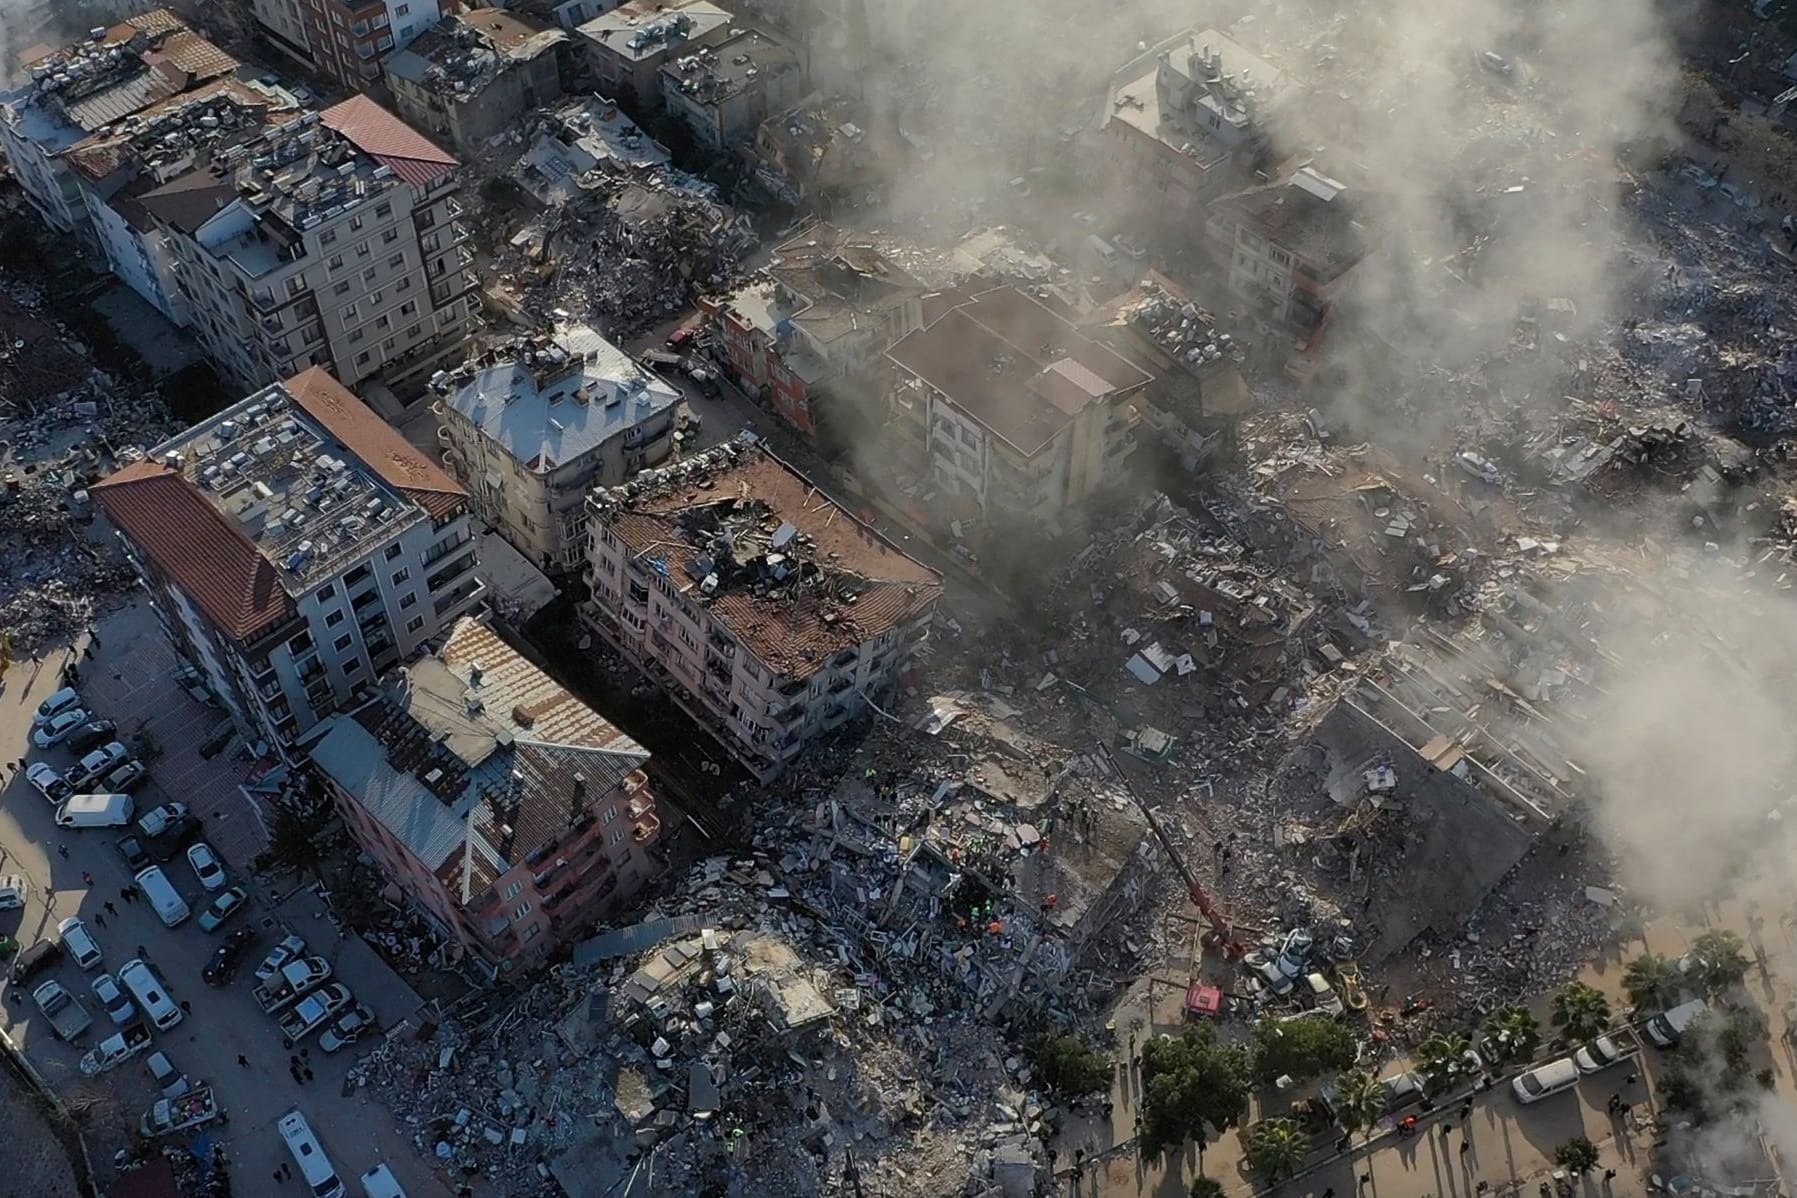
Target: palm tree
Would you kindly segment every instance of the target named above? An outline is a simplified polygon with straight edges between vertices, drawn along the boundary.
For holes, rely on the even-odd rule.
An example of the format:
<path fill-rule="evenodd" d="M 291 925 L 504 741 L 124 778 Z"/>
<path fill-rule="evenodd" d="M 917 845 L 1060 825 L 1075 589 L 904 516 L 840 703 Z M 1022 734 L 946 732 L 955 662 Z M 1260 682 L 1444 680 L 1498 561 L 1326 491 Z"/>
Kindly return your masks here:
<path fill-rule="evenodd" d="M 1611 1018 L 1608 1000 L 1600 991 L 1584 983 L 1572 982 L 1565 986 L 1553 996 L 1551 1011 L 1551 1023 L 1561 1029 L 1568 1043 L 1585 1043 L 1600 1035 L 1608 1028 Z"/>
<path fill-rule="evenodd" d="M 1276 1182 L 1292 1175 L 1309 1150 L 1309 1141 L 1292 1119 L 1274 1117 L 1255 1124 L 1247 1130 L 1247 1157 L 1251 1167 L 1269 1182 Z"/>
<path fill-rule="evenodd" d="M 1462 1076 L 1471 1072 L 1473 1067 L 1468 1057 L 1471 1047 L 1467 1037 L 1456 1033 L 1435 1033 L 1425 1039 L 1418 1049 L 1418 1059 L 1429 1088 L 1435 1091 L 1446 1089 Z"/>
<path fill-rule="evenodd" d="M 1739 935 L 1731 931 L 1721 930 L 1703 933 L 1694 940 L 1688 957 L 1690 974 L 1705 990 L 1713 993 L 1737 985 L 1745 978 L 1749 965 L 1744 943 Z"/>
<path fill-rule="evenodd" d="M 1660 1010 L 1675 1006 L 1683 995 L 1684 980 L 1676 965 L 1665 956 L 1651 952 L 1646 952 L 1627 963 L 1622 975 L 1622 983 L 1634 1008 L 1641 1010 Z"/>
<path fill-rule="evenodd" d="M 1336 1103 L 1336 1118 L 1348 1135 L 1364 1131 L 1369 1139 L 1374 1125 L 1385 1109 L 1385 1094 L 1377 1079 L 1366 1070 L 1355 1070 L 1341 1076 L 1337 1082 Z"/>
<path fill-rule="evenodd" d="M 1486 1020 L 1484 1045 L 1485 1055 L 1492 1064 L 1497 1066 L 1519 1063 L 1532 1059 L 1540 1040 L 1539 1022 L 1525 1006 L 1511 1004 L 1499 1008 Z"/>

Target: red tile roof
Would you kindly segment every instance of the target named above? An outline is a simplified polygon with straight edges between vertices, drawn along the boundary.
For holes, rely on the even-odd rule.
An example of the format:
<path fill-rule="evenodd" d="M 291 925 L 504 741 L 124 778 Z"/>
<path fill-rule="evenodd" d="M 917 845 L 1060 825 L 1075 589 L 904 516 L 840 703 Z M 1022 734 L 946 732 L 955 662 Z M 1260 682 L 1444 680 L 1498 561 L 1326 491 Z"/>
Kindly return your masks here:
<path fill-rule="evenodd" d="M 399 178 L 414 186 L 424 187 L 460 165 L 457 160 L 366 96 L 358 95 L 320 113 L 321 121 L 381 163 L 391 168 Z"/>
<path fill-rule="evenodd" d="M 315 366 L 289 379 L 283 384 L 295 402 L 390 485 L 404 492 L 434 518 L 444 516 L 466 501 L 466 491 L 322 367 Z"/>
<path fill-rule="evenodd" d="M 276 570 L 231 519 L 213 506 L 201 492 L 175 469 L 150 459 L 125 467 L 92 487 L 92 496 L 110 520 L 166 578 L 179 588 L 221 633 L 240 642 L 248 642 L 294 613 Z"/>

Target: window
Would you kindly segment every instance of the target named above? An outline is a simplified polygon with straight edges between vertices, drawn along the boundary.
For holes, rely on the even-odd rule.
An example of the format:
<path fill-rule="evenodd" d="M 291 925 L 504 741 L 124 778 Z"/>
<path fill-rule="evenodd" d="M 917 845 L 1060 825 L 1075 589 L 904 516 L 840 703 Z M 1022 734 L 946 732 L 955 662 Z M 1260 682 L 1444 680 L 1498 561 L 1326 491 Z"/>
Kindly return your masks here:
<path fill-rule="evenodd" d="M 359 366 L 368 364 L 371 359 L 371 353 L 368 351 L 363 351 L 356 356 L 355 364 Z"/>
<path fill-rule="evenodd" d="M 424 628 L 425 619 L 421 616 L 411 618 L 406 625 L 406 630 L 408 634 L 413 634 Z"/>
<path fill-rule="evenodd" d="M 528 901 L 518 905 L 512 912 L 512 919 L 515 921 L 520 921 L 529 915 L 533 909 L 533 905 Z"/>
<path fill-rule="evenodd" d="M 353 676 L 361 667 L 360 661 L 352 658 L 341 663 L 340 670 L 346 676 Z"/>
<path fill-rule="evenodd" d="M 333 255 L 327 262 L 328 269 L 334 271 L 340 269 L 343 265 L 343 259 L 341 255 Z"/>
<path fill-rule="evenodd" d="M 363 271 L 362 278 L 364 283 L 373 283 L 377 272 L 375 267 L 369 267 Z"/>
<path fill-rule="evenodd" d="M 346 279 L 337 283 L 333 287 L 333 295 L 338 297 L 348 294 L 351 288 L 351 284 Z"/>
<path fill-rule="evenodd" d="M 403 550 L 400 544 L 396 543 L 387 548 L 384 554 L 385 561 L 392 561 L 399 557 Z"/>
<path fill-rule="evenodd" d="M 416 301 L 408 301 L 401 306 L 400 311 L 401 315 L 408 316 L 415 314 L 417 307 Z"/>
<path fill-rule="evenodd" d="M 390 228 L 385 231 L 382 236 L 383 244 L 391 244 L 395 242 L 399 239 L 399 231 L 395 228 Z"/>
<path fill-rule="evenodd" d="M 361 341 L 364 336 L 363 330 L 358 328 L 351 331 L 348 336 L 349 342 L 353 344 Z"/>
<path fill-rule="evenodd" d="M 412 281 L 409 275 L 401 278 L 395 286 L 396 293 L 402 293 L 410 289 L 412 285 Z"/>
<path fill-rule="evenodd" d="M 623 828 L 613 830 L 608 839 L 609 843 L 614 845 L 622 843 L 625 833 Z"/>
<path fill-rule="evenodd" d="M 395 15 L 403 17 L 409 14 L 409 3 L 401 3 L 395 6 Z"/>
<path fill-rule="evenodd" d="M 368 257 L 371 252 L 370 244 L 367 240 L 356 244 L 355 251 L 358 257 Z"/>
<path fill-rule="evenodd" d="M 362 216 L 353 216 L 350 225 L 351 231 L 359 231 L 363 226 L 364 222 Z M 357 29 L 358 34 L 367 31 L 364 29 Z M 365 23 L 358 23 L 365 25 Z"/>
<path fill-rule="evenodd" d="M 336 651 L 341 652 L 347 649 L 352 644 L 352 636 L 349 634 L 343 634 L 333 642 L 333 647 Z"/>
<path fill-rule="evenodd" d="M 400 610 L 405 610 L 414 606 L 417 601 L 417 596 L 415 592 L 409 592 L 401 598 L 399 605 Z"/>
<path fill-rule="evenodd" d="M 334 585 L 327 584 L 316 592 L 315 597 L 318 602 L 322 603 L 327 602 L 333 598 L 335 594 Z"/>
<path fill-rule="evenodd" d="M 409 580 L 410 574 L 409 568 L 401 568 L 392 575 L 392 582 L 396 587 L 402 585 Z"/>
<path fill-rule="evenodd" d="M 414 338 L 418 336 L 422 327 L 421 324 L 414 324 L 405 331 L 408 338 Z"/>
<path fill-rule="evenodd" d="M 617 817 L 619 813 L 619 809 L 614 805 L 606 808 L 602 813 L 601 819 L 602 823 L 608 824 L 614 821 Z"/>
<path fill-rule="evenodd" d="M 391 216 L 392 211 L 391 204 L 387 202 L 383 202 L 376 207 L 375 214 L 377 218 L 386 218 Z"/>
<path fill-rule="evenodd" d="M 390 328 L 390 319 L 387 315 L 383 314 L 376 318 L 375 327 L 379 330 L 386 330 Z"/>
<path fill-rule="evenodd" d="M 320 234 L 320 244 L 328 246 L 335 243 L 337 239 L 337 233 L 333 230 L 327 230 Z"/>
<path fill-rule="evenodd" d="M 532 923 L 526 930 L 522 937 L 523 942 L 528 942 L 535 939 L 542 932 L 542 925 L 539 923 Z"/>
<path fill-rule="evenodd" d="M 383 299 L 383 292 L 379 290 L 374 290 L 369 297 L 371 308 L 380 305 Z"/>
<path fill-rule="evenodd" d="M 516 880 L 508 887 L 503 894 L 502 899 L 508 901 L 517 897 L 522 891 L 524 884 L 523 880 Z"/>
<path fill-rule="evenodd" d="M 300 296 L 307 288 L 307 283 L 303 276 L 297 276 L 286 281 L 286 288 L 289 296 Z"/>

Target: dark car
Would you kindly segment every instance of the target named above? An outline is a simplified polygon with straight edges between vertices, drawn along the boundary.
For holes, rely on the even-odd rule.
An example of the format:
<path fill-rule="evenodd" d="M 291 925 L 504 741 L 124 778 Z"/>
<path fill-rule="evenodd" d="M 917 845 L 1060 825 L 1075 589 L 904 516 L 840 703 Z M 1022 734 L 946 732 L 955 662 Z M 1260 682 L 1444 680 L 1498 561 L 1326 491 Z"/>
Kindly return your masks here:
<path fill-rule="evenodd" d="M 129 871 L 135 874 L 153 863 L 151 856 L 142 838 L 134 833 L 116 839 L 115 845 Z"/>
<path fill-rule="evenodd" d="M 251 927 L 242 927 L 228 933 L 202 971 L 202 979 L 208 985 L 217 987 L 226 985 L 233 977 L 244 954 L 257 938 L 257 932 Z"/>
<path fill-rule="evenodd" d="M 26 981 L 50 967 L 63 957 L 64 951 L 60 941 L 45 940 L 37 943 L 19 953 L 15 958 L 10 973 L 10 984 L 17 985 Z"/>
<path fill-rule="evenodd" d="M 87 722 L 73 731 L 64 742 L 66 747 L 79 754 L 98 747 L 114 738 L 117 730 L 116 722 L 100 719 Z"/>
<path fill-rule="evenodd" d="M 203 830 L 198 819 L 190 815 L 184 815 L 174 820 L 157 836 L 148 841 L 148 850 L 153 861 L 159 864 L 168 862 L 183 853 L 185 849 L 202 835 Z"/>

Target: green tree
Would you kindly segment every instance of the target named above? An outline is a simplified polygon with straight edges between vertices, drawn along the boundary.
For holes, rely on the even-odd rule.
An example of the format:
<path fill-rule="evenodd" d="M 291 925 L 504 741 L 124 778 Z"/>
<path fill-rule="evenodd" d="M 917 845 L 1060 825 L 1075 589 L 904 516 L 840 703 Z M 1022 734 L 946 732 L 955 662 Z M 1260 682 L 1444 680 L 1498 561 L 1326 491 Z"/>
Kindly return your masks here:
<path fill-rule="evenodd" d="M 1448 1089 L 1472 1076 L 1476 1071 L 1470 1056 L 1471 1046 L 1466 1036 L 1453 1033 L 1435 1033 L 1426 1038 L 1418 1048 L 1418 1060 L 1429 1089 L 1436 1092 Z"/>
<path fill-rule="evenodd" d="M 1224 1198 L 1224 1188 L 1217 1180 L 1206 1176 L 1201 1176 L 1194 1179 L 1189 1191 L 1189 1198 Z"/>
<path fill-rule="evenodd" d="M 1071 1100 L 1101 1089 L 1108 1089 L 1113 1075 L 1113 1066 L 1110 1057 L 1091 1048 L 1075 1035 L 1063 1034 L 1044 1038 L 1036 1047 L 1035 1065 L 1043 1085 L 1061 1100 Z"/>
<path fill-rule="evenodd" d="M 1601 992 L 1584 983 L 1572 982 L 1563 987 L 1553 997 L 1551 1011 L 1551 1023 L 1561 1030 L 1569 1043 L 1584 1043 L 1602 1034 L 1609 1026 L 1611 1015 L 1608 999 Z"/>
<path fill-rule="evenodd" d="M 1559 1144 L 1554 1151 L 1554 1159 L 1558 1164 L 1576 1174 L 1587 1171 L 1595 1167 L 1599 1161 L 1599 1152 L 1595 1145 L 1586 1137 L 1576 1137 Z"/>
<path fill-rule="evenodd" d="M 1719 930 L 1704 933 L 1694 940 L 1687 958 L 1689 964 L 1688 975 L 1707 992 L 1714 993 L 1741 984 L 1749 968 L 1749 959 L 1741 936 L 1731 931 Z"/>
<path fill-rule="evenodd" d="M 1220 1129 L 1234 1124 L 1246 1112 L 1251 1083 L 1253 1064 L 1244 1048 L 1218 1044 L 1214 1026 L 1207 1022 L 1188 1026 L 1180 1037 L 1155 1037 L 1145 1044 L 1142 1051 L 1144 1094 L 1140 1142 L 1145 1155 L 1152 1156 L 1196 1138 L 1202 1144 L 1206 1126 Z"/>
<path fill-rule="evenodd" d="M 1269 1017 L 1258 1022 L 1255 1031 L 1256 1066 L 1262 1079 L 1268 1082 L 1285 1075 L 1300 1081 L 1351 1066 L 1357 1055 L 1355 1038 L 1348 1028 L 1333 1019 L 1307 1018 L 1283 1021 Z"/>
<path fill-rule="evenodd" d="M 1286 1118 L 1274 1118 L 1260 1121 L 1246 1130 L 1246 1154 L 1249 1166 L 1267 1182 L 1276 1182 L 1292 1176 L 1310 1149 L 1309 1140 L 1293 1120 Z"/>
<path fill-rule="evenodd" d="M 1640 1010 L 1662 1010 L 1676 1005 L 1683 996 L 1685 986 L 1684 979 L 1674 962 L 1660 954 L 1646 952 L 1630 961 L 1622 973 L 1622 983 L 1632 1005 Z"/>
<path fill-rule="evenodd" d="M 1498 1066 L 1520 1063 L 1531 1060 L 1540 1042 L 1540 1028 L 1537 1019 L 1527 1008 L 1518 1004 L 1508 1004 L 1492 1013 L 1485 1025 L 1484 1054 L 1488 1061 Z"/>
<path fill-rule="evenodd" d="M 295 804 L 285 801 L 277 801 L 269 805 L 268 846 L 255 863 L 257 868 L 276 873 L 306 873 L 316 878 L 324 855 L 317 842 L 320 822 L 314 813 L 303 811 Z"/>
<path fill-rule="evenodd" d="M 1364 1131 L 1369 1135 L 1385 1108 L 1386 1100 L 1384 1089 L 1370 1072 L 1356 1069 L 1343 1074 L 1337 1081 L 1334 1105 L 1336 1120 L 1349 1135 Z"/>

